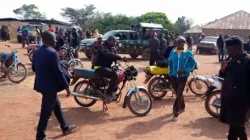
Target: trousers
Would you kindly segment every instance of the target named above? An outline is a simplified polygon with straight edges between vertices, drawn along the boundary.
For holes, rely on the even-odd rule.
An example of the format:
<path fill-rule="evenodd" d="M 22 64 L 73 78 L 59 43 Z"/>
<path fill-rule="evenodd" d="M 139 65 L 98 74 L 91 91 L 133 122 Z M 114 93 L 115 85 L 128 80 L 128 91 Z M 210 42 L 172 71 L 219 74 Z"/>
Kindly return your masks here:
<path fill-rule="evenodd" d="M 228 140 L 238 140 L 239 137 L 239 140 L 247 140 L 247 136 L 245 127 L 236 127 L 231 125 L 229 129 L 229 131 Z"/>
<path fill-rule="evenodd" d="M 36 136 L 37 140 L 38 140 L 42 139 L 46 137 L 45 133 L 49 119 L 52 113 L 53 110 L 57 119 L 60 124 L 62 131 L 67 130 L 69 127 L 68 123 L 66 121 L 62 111 L 60 102 L 57 96 L 57 93 L 42 93 L 42 101 L 40 117 L 37 129 L 37 134 Z"/>
<path fill-rule="evenodd" d="M 96 68 L 95 72 L 102 77 L 109 78 L 110 78 L 110 81 L 109 86 L 107 90 L 107 93 L 110 94 L 113 92 L 115 92 L 117 87 L 118 77 L 118 76 L 115 71 L 113 71 L 109 68 L 105 67 L 101 67 L 97 69 Z"/>
<path fill-rule="evenodd" d="M 173 76 L 170 78 L 170 82 L 172 86 L 172 88 L 173 88 L 175 92 L 177 97 L 176 98 L 173 108 L 173 113 L 176 117 L 177 116 L 180 114 L 180 111 L 185 109 L 185 104 L 183 95 L 183 91 L 184 91 L 187 80 L 187 78 L 177 78 Z"/>

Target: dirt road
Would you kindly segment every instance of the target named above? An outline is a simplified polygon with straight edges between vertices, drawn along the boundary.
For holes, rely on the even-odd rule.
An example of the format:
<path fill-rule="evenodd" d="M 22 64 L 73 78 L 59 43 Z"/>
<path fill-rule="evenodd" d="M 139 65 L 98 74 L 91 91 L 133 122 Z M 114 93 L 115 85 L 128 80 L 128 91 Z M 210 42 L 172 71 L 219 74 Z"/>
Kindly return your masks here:
<path fill-rule="evenodd" d="M 53 114 L 50 120 L 47 131 L 47 134 L 49 138 L 64 140 L 117 140 L 119 139 L 134 140 L 204 140 L 225 139 L 228 131 L 228 127 L 208 115 L 204 108 L 204 101 L 203 101 L 191 93 L 185 93 L 186 107 L 186 111 L 179 118 L 178 122 L 172 122 L 172 107 L 174 99 L 170 95 L 159 101 L 153 101 L 153 106 L 151 112 L 145 117 L 136 117 L 127 109 L 122 109 L 122 102 L 108 105 L 108 111 L 104 112 L 102 110 L 102 104 L 98 103 L 90 108 L 83 108 L 77 105 L 72 97 L 66 98 L 64 92 L 59 94 L 59 95 L 65 116 L 70 124 L 76 124 L 78 127 L 75 133 L 63 137 L 57 121 Z M 18 55 L 20 60 L 25 63 L 29 71 L 27 79 L 20 84 L 11 84 L 8 80 L 0 81 L 0 110 L 1 114 L 0 121 L 0 140 L 34 140 L 36 132 L 36 127 L 38 122 L 41 102 L 41 95 L 33 90 L 34 79 L 34 75 L 31 70 L 30 63 L 27 56 L 23 55 L 27 51 L 23 49 L 19 49 Z M 217 59 L 215 55 L 205 56 L 196 55 L 195 58 L 200 64 L 198 73 L 204 75 L 214 74 L 218 72 L 219 64 L 215 63 Z M 131 63 L 141 70 L 149 63 L 139 59 L 131 61 Z M 85 67 L 90 67 L 90 62 L 81 54 L 82 61 Z M 138 85 L 142 85 L 144 78 L 144 74 L 140 73 L 137 82 Z M 0 44 L 0 52 L 8 50 L 1 42 Z M 14 48 L 21 48 L 21 44 L 12 44 Z M 125 89 L 122 93 L 126 93 Z M 249 127 L 247 131 L 249 132 Z"/>

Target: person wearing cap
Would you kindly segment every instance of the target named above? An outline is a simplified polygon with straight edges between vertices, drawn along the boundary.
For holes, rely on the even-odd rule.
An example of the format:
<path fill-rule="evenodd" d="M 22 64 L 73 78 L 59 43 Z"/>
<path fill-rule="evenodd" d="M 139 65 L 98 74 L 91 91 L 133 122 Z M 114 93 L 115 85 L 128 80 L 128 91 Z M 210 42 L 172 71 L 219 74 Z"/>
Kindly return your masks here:
<path fill-rule="evenodd" d="M 126 60 L 125 56 L 123 59 L 120 55 L 118 55 L 115 47 L 116 41 L 115 37 L 114 36 L 110 36 L 104 43 L 102 48 L 98 50 L 97 56 L 95 61 L 94 64 L 95 73 L 102 77 L 109 78 L 110 78 L 109 86 L 107 90 L 107 93 L 106 98 L 108 102 L 114 101 L 113 100 L 116 94 L 118 80 L 118 76 L 116 72 L 111 69 L 111 67 L 112 63 L 117 61 L 118 60 Z"/>
<path fill-rule="evenodd" d="M 160 58 L 159 50 L 160 48 L 160 41 L 157 37 L 157 33 L 155 32 L 153 32 L 151 38 L 149 40 L 149 44 L 150 58 L 149 65 L 156 65 L 156 63 Z"/>
<path fill-rule="evenodd" d="M 196 62 L 194 59 L 193 54 L 190 50 L 185 47 L 184 46 L 186 42 L 185 38 L 181 36 L 180 36 L 176 38 L 175 49 L 172 50 L 169 56 L 168 60 L 169 74 L 168 72 L 170 82 L 177 96 L 173 107 L 173 113 L 174 115 L 173 120 L 175 121 L 177 120 L 180 113 L 184 112 L 185 106 L 183 94 L 183 92 L 185 88 L 186 83 L 191 71 L 195 68 Z"/>
<path fill-rule="evenodd" d="M 220 121 L 230 125 L 228 137 L 228 140 L 242 140 L 247 140 L 247 136 L 245 126 L 246 117 L 250 107 L 250 69 L 250 56 L 244 52 L 243 47 L 243 42 L 238 36 L 234 36 L 227 39 L 225 43 L 226 43 L 226 47 L 229 58 L 223 61 L 221 65 L 220 74 L 224 79 L 221 92 L 221 100 Z"/>

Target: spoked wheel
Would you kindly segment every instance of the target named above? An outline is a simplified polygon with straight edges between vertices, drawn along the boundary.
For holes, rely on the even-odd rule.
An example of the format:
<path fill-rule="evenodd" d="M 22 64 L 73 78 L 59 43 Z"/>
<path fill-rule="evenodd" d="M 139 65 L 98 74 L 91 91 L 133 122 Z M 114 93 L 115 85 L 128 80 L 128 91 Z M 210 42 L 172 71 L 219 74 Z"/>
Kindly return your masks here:
<path fill-rule="evenodd" d="M 198 96 L 200 96 L 204 95 L 207 90 L 208 86 L 209 85 L 205 82 L 201 80 L 197 79 L 191 79 L 189 83 L 188 82 L 188 86 L 192 93 Z"/>
<path fill-rule="evenodd" d="M 212 116 L 216 118 L 218 118 L 220 113 L 221 104 L 221 100 L 220 95 L 221 95 L 221 91 L 215 91 L 213 92 L 209 95 L 208 96 L 205 100 L 205 108 L 208 113 Z"/>
<path fill-rule="evenodd" d="M 155 78 L 151 79 L 148 85 L 148 91 L 151 97 L 156 100 L 160 100 L 161 99 L 167 94 L 168 90 L 169 90 L 171 89 L 166 90 L 158 89 L 160 90 L 156 89 L 158 87 L 156 87 L 158 83 L 166 83 L 166 81 L 159 77 L 153 77 Z"/>
<path fill-rule="evenodd" d="M 87 98 L 81 97 L 74 97 L 74 99 L 77 103 L 79 105 L 83 107 L 89 107 L 95 104 L 97 100 Z M 89 89 L 88 85 L 88 81 L 84 80 L 79 82 L 75 85 L 75 86 L 73 91 L 78 93 L 81 94 L 81 93 L 78 92 L 82 92 L 86 90 L 87 90 L 87 86 Z"/>
<path fill-rule="evenodd" d="M 145 89 L 140 88 L 138 93 L 135 91 L 128 96 L 128 98 L 127 102 L 129 110 L 135 115 L 141 117 L 141 116 L 145 116 L 150 112 L 152 105 L 152 101 L 150 97 L 150 96 Z"/>
<path fill-rule="evenodd" d="M 17 63 L 17 68 L 13 67 L 11 67 L 9 68 L 7 73 L 8 77 L 9 80 L 13 83 L 19 83 L 26 79 L 27 75 L 27 70 L 24 64 L 19 63 L 18 65 Z"/>
<path fill-rule="evenodd" d="M 34 51 L 31 51 L 28 55 L 30 62 L 33 62 L 33 55 Z"/>

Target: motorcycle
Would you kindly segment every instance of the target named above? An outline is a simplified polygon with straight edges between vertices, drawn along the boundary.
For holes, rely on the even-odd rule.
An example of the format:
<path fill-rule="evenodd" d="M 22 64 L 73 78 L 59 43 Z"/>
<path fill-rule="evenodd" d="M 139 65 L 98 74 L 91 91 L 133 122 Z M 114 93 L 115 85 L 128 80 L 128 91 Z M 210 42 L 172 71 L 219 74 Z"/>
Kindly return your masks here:
<path fill-rule="evenodd" d="M 121 64 L 117 64 L 111 68 L 114 72 L 115 70 L 119 76 L 118 86 L 115 97 L 114 98 L 112 102 L 119 102 L 122 96 L 122 91 L 128 80 L 130 83 L 132 88 L 128 91 L 124 99 L 123 108 L 127 106 L 132 113 L 137 116 L 145 116 L 150 112 L 152 105 L 152 101 L 150 97 L 150 96 L 145 88 L 141 86 L 136 86 L 135 81 L 138 74 L 138 70 L 133 67 L 135 66 L 129 66 L 127 62 L 125 62 L 126 68 L 124 68 Z M 108 105 L 106 94 L 107 96 L 107 90 L 109 83 L 109 79 L 98 76 L 93 69 L 81 68 L 75 68 L 72 74 L 73 76 L 73 80 L 71 84 L 72 85 L 74 85 L 78 80 L 78 79 L 82 78 L 85 80 L 80 81 L 76 84 L 72 93 L 77 104 L 78 104 L 83 107 L 89 107 L 93 105 L 98 101 L 96 100 L 103 101 L 103 109 L 105 112 L 108 108 L 107 107 L 107 103 Z M 81 101 L 81 99 L 85 99 L 90 101 Z M 84 86 L 85 86 L 84 89 L 80 89 Z M 145 96 L 145 99 L 143 99 L 143 96 Z M 135 101 L 132 100 L 135 99 Z"/>
<path fill-rule="evenodd" d="M 17 57 L 17 53 L 18 51 L 11 48 L 11 46 L 5 44 L 5 46 L 9 47 L 12 51 L 11 53 L 0 53 L 0 60 L 1 64 L 0 69 L 0 74 L 1 78 L 5 78 L 7 76 L 9 80 L 13 83 L 19 83 L 25 80 L 27 76 L 27 70 L 24 64 L 20 62 L 19 61 Z M 19 79 L 13 79 L 17 76 L 19 76 L 20 74 L 22 77 Z M 21 74 L 20 70 L 23 69 L 23 75 L 22 75 Z"/>
<path fill-rule="evenodd" d="M 168 91 L 173 91 L 170 82 L 168 80 L 168 67 L 151 66 L 147 66 L 144 70 L 145 76 L 144 84 L 147 84 L 148 82 L 148 86 L 147 88 L 149 93 L 152 98 L 157 100 L 161 99 L 166 95 Z"/>
<path fill-rule="evenodd" d="M 209 86 L 206 92 L 202 97 L 203 98 L 205 98 L 205 108 L 208 113 L 212 116 L 216 118 L 220 117 L 219 116 L 221 106 L 221 102 L 220 97 L 221 93 L 222 83 L 224 79 L 220 77 L 217 76 L 205 77 L 200 76 L 199 79 L 203 81 L 207 81 L 209 84 Z M 213 111 L 213 108 L 215 108 L 215 111 Z"/>
<path fill-rule="evenodd" d="M 83 68 L 83 66 L 82 62 L 78 59 L 77 60 L 74 56 L 75 51 L 77 51 L 77 50 L 71 47 L 70 48 L 64 47 L 59 51 L 59 56 L 60 56 L 63 63 L 71 74 L 75 67 Z"/>
<path fill-rule="evenodd" d="M 144 83 L 145 84 L 149 83 L 148 84 L 148 92 L 150 93 L 151 97 L 157 100 L 161 99 L 166 95 L 168 91 L 173 91 L 173 90 L 170 83 L 168 79 L 168 67 L 151 66 L 147 66 L 144 71 L 146 75 L 146 77 Z M 190 73 L 192 73 L 192 77 L 190 81 L 189 79 L 187 82 L 186 88 L 186 92 L 190 91 L 188 90 L 190 89 L 192 93 L 196 94 L 196 95 L 200 96 L 204 95 L 204 94 L 206 90 L 200 92 L 199 90 L 202 90 L 205 86 L 205 89 L 207 89 L 208 85 L 208 83 L 203 81 L 199 79 L 195 71 L 195 70 L 199 68 L 196 66 L 194 70 Z M 196 89 L 194 88 L 195 86 L 196 88 Z"/>
<path fill-rule="evenodd" d="M 69 60 L 70 58 L 68 51 L 68 47 L 66 46 L 65 46 L 61 47 L 61 48 L 58 52 L 59 56 L 61 60 Z M 33 54 L 35 50 L 36 49 L 40 47 L 39 45 L 30 45 L 27 49 L 27 54 L 31 63 L 33 60 Z"/>

